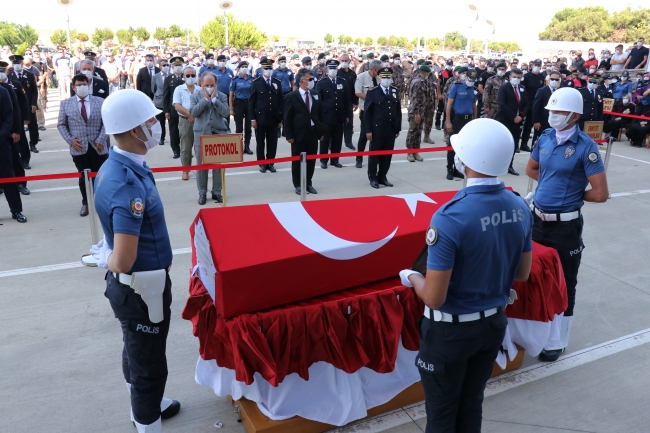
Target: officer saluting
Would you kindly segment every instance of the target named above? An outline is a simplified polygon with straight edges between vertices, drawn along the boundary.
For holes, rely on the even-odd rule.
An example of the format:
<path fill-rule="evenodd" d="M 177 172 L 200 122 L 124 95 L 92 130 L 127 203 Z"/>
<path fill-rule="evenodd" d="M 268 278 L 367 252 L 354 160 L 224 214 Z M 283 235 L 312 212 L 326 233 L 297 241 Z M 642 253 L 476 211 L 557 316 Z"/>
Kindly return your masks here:
<path fill-rule="evenodd" d="M 172 66 L 172 73 L 165 78 L 163 86 L 163 111 L 167 120 L 169 121 L 169 127 L 170 143 L 173 153 L 173 158 L 176 159 L 180 158 L 180 146 L 179 117 L 178 112 L 175 110 L 173 102 L 173 95 L 176 87 L 184 84 L 183 77 L 182 78 L 184 61 L 181 56 L 171 57 L 170 62 Z"/>
<path fill-rule="evenodd" d="M 95 202 L 106 240 L 93 248 L 99 267 L 108 267 L 106 295 L 122 328 L 124 345 L 122 356 L 122 370 L 131 396 L 132 418 L 139 433 L 162 433 L 161 418 L 170 418 L 180 411 L 180 403 L 163 397 L 168 372 L 165 351 L 171 313 L 171 281 L 168 274 L 172 261 L 172 252 L 162 204 L 152 173 L 144 161 L 147 151 L 158 146 L 162 130 L 155 116 L 160 113 L 146 94 L 135 90 L 124 90 L 110 95 L 103 104 L 101 112 L 106 132 L 114 136 L 116 143 L 97 176 Z"/>
<path fill-rule="evenodd" d="M 401 283 L 412 288 L 425 304 L 424 318 L 420 322 L 420 350 L 416 360 L 426 395 L 427 432 L 450 432 L 477 433 L 481 431 L 483 393 L 506 330 L 507 320 L 503 310 L 508 301 L 513 281 L 527 281 L 532 261 L 532 218 L 525 201 L 506 189 L 497 177 L 507 173 L 514 145 L 512 136 L 506 127 L 493 119 L 475 119 L 450 139 L 459 161 L 459 168 L 467 177 L 467 187 L 458 192 L 454 198 L 435 213 L 426 235 L 428 250 L 426 277 L 412 270 L 400 271 Z"/>
<path fill-rule="evenodd" d="M 557 250 L 562 266 L 567 288 L 568 307 L 563 316 L 560 331 L 560 339 L 549 341 L 538 357 L 543 361 L 556 361 L 568 344 L 572 323 L 575 300 L 578 271 L 584 246 L 582 239 L 583 219 L 581 211 L 584 201 L 595 202 L 605 202 L 609 196 L 605 169 L 596 143 L 588 136 L 577 128 L 577 123 L 583 113 L 583 100 L 580 92 L 572 88 L 562 88 L 554 92 L 545 108 L 549 111 L 549 128 L 543 132 L 532 152 L 526 170 L 528 176 L 538 181 L 531 208 L 534 219 L 533 241 Z M 593 189 L 584 191 L 589 183 Z"/>
<path fill-rule="evenodd" d="M 382 84 L 367 91 L 364 107 L 364 116 L 363 120 L 367 138 L 370 142 L 370 151 L 385 150 L 393 150 L 396 139 L 401 131 L 402 117 L 400 95 L 397 89 L 391 85 L 392 68 L 382 68 L 377 72 Z M 369 156 L 368 175 L 372 187 L 378 189 L 380 184 L 390 187 L 394 185 L 387 180 L 387 172 L 389 171 L 392 155 L 384 155 L 380 156 Z"/>

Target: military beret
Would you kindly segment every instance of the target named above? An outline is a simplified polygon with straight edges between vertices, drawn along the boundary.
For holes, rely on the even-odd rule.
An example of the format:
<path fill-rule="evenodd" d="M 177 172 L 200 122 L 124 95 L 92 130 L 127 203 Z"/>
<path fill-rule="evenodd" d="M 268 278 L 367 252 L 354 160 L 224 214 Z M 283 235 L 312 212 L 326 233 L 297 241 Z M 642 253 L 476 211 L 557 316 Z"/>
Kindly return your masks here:
<path fill-rule="evenodd" d="M 500 62 L 495 66 L 498 68 L 502 67 L 507 68 L 507 66 L 505 62 Z"/>
<path fill-rule="evenodd" d="M 174 57 L 173 56 L 170 60 L 170 63 L 174 66 L 179 66 L 184 64 L 184 61 L 182 57 L 178 56 Z"/>
<path fill-rule="evenodd" d="M 492 60 L 490 60 L 487 62 L 487 66 L 490 67 L 495 67 L 495 62 Z"/>
<path fill-rule="evenodd" d="M 416 63 L 418 66 L 424 64 L 425 60 L 423 59 L 418 59 Z"/>
<path fill-rule="evenodd" d="M 398 53 L 394 53 L 392 57 L 393 59 L 398 58 L 400 58 L 400 54 Z"/>
<path fill-rule="evenodd" d="M 385 61 L 389 60 L 389 56 L 385 54 L 381 56 L 380 59 L 381 61 Z"/>
<path fill-rule="evenodd" d="M 326 54 L 324 53 L 320 53 L 318 56 L 318 58 L 319 60 L 326 57 Z"/>
<path fill-rule="evenodd" d="M 447 59 L 446 61 L 446 65 L 452 65 L 453 67 L 453 60 L 451 59 Z"/>
<path fill-rule="evenodd" d="M 326 51 L 323 53 L 325 56 L 330 55 L 330 52 L 328 51 Z"/>
<path fill-rule="evenodd" d="M 430 66 L 432 65 L 432 61 L 428 60 L 424 62 L 425 65 Z"/>
<path fill-rule="evenodd" d="M 369 59 L 374 59 L 374 53 L 372 52 L 368 53 L 367 53 L 366 57 Z"/>
<path fill-rule="evenodd" d="M 459 74 L 465 72 L 466 72 L 470 69 L 467 67 L 462 66 L 460 67 L 459 67 L 457 71 L 458 71 Z"/>
<path fill-rule="evenodd" d="M 24 60 L 23 56 L 19 55 L 11 55 L 13 56 L 9 56 L 9 60 L 13 63 L 16 64 L 21 62 Z"/>
<path fill-rule="evenodd" d="M 459 65 L 458 65 L 454 67 L 453 71 L 456 72 L 462 67 Z"/>
<path fill-rule="evenodd" d="M 339 61 L 334 59 L 331 59 L 326 62 L 326 66 L 331 69 L 337 69 L 340 63 Z"/>
<path fill-rule="evenodd" d="M 299 57 L 299 55 L 297 54 L 293 54 L 292 57 L 292 59 L 298 59 Z"/>
<path fill-rule="evenodd" d="M 393 73 L 391 68 L 381 68 L 380 70 L 379 68 L 378 74 L 380 78 L 392 78 L 392 75 Z"/>
<path fill-rule="evenodd" d="M 278 57 L 277 61 L 279 62 L 286 61 L 286 56 L 283 55 L 283 56 Z"/>
<path fill-rule="evenodd" d="M 363 60 L 367 59 L 367 55 L 362 55 L 362 60 Z"/>
<path fill-rule="evenodd" d="M 429 73 L 431 72 L 431 68 L 429 66 L 425 65 L 421 65 L 418 70 Z"/>
<path fill-rule="evenodd" d="M 220 55 L 217 57 L 217 61 L 226 60 L 227 60 L 227 57 L 224 55 Z"/>
<path fill-rule="evenodd" d="M 309 63 L 313 62 L 312 61 L 311 57 L 307 56 L 308 57 L 305 57 L 301 60 L 302 64 Z"/>
<path fill-rule="evenodd" d="M 467 79 L 471 80 L 472 81 L 476 81 L 478 78 L 478 74 L 476 70 L 474 68 L 467 73 Z M 461 72 L 460 69 L 459 72 Z"/>

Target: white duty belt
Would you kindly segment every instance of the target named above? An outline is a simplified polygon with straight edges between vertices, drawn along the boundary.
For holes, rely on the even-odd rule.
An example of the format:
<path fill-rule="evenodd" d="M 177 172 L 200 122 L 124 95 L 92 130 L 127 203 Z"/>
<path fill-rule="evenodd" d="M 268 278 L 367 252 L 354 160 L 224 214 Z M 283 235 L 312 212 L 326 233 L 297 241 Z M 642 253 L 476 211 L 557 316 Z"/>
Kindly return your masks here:
<path fill-rule="evenodd" d="M 565 222 L 573 220 L 579 218 L 580 214 L 579 210 L 567 213 L 546 213 L 531 203 L 530 208 L 542 221 L 549 222 Z"/>
<path fill-rule="evenodd" d="M 165 288 L 168 269 L 164 269 L 149 271 L 135 272 L 131 274 L 113 273 L 114 277 L 122 284 L 129 286 L 138 294 L 139 294 L 148 307 L 149 320 L 153 323 L 159 323 L 164 319 L 163 302 L 163 293 Z"/>
<path fill-rule="evenodd" d="M 492 316 L 498 312 L 500 308 L 494 308 L 483 311 L 473 313 L 458 315 L 454 315 L 437 310 L 433 310 L 425 305 L 424 314 L 425 317 L 434 321 L 438 322 L 440 321 L 453 323 L 456 322 L 467 322 L 479 320 L 483 318 Z"/>

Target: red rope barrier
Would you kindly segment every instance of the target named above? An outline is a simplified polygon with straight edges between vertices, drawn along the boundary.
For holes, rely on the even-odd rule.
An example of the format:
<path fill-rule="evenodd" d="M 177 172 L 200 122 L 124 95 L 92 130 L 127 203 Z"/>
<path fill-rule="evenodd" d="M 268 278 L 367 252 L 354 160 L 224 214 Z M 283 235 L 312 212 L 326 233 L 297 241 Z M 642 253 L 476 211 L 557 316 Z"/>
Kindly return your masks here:
<path fill-rule="evenodd" d="M 627 114 L 615 112 L 611 112 L 605 111 L 604 114 L 608 115 L 612 115 L 616 117 L 625 117 L 650 121 L 650 117 L 633 115 L 631 114 Z"/>
<path fill-rule="evenodd" d="M 70 173 L 48 174 L 43 175 L 39 175 L 20 177 L 4 178 L 0 178 L 0 184 L 8 183 L 23 182 L 32 181 L 61 179 L 78 178 L 82 177 L 80 172 L 72 172 Z"/>
<path fill-rule="evenodd" d="M 351 152 L 331 154 L 315 154 L 307 156 L 307 160 L 334 158 L 364 156 L 366 155 L 371 156 L 390 155 L 403 154 L 420 153 L 437 152 L 453 150 L 450 146 L 448 147 L 428 148 L 410 149 L 390 150 L 359 152 Z"/>

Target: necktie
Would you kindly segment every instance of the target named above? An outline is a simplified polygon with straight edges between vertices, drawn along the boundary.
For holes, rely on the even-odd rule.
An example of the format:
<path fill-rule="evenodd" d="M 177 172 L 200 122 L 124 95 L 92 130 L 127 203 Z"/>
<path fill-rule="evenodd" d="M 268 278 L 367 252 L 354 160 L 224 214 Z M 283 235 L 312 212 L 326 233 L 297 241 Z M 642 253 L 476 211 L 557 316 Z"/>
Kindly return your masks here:
<path fill-rule="evenodd" d="M 389 89 L 387 88 L 386 87 L 385 92 L 385 93 L 387 97 L 391 96 L 389 94 Z"/>
<path fill-rule="evenodd" d="M 377 85 L 377 82 L 376 77 L 373 77 L 372 80 L 373 80 L 373 84 L 376 88 Z"/>
<path fill-rule="evenodd" d="M 309 93 L 307 90 L 305 93 L 305 100 L 306 106 L 308 111 L 310 111 L 310 100 Z"/>
<path fill-rule="evenodd" d="M 81 99 L 81 116 L 87 124 L 88 120 L 87 114 L 86 110 L 85 105 L 85 100 L 83 99 Z"/>
<path fill-rule="evenodd" d="M 270 89 L 271 87 L 271 82 L 269 78 L 267 81 L 267 83 L 269 87 Z"/>
<path fill-rule="evenodd" d="M 513 87 L 517 101 L 518 105 L 520 102 L 520 98 L 518 90 L 518 89 L 515 85 L 514 89 Z"/>
<path fill-rule="evenodd" d="M 334 79 L 332 79 L 333 84 L 336 88 L 336 80 Z"/>

